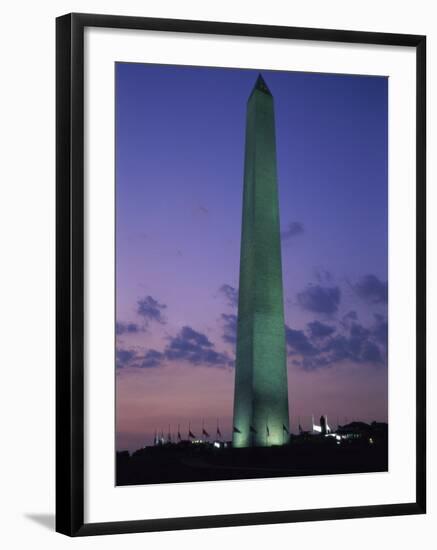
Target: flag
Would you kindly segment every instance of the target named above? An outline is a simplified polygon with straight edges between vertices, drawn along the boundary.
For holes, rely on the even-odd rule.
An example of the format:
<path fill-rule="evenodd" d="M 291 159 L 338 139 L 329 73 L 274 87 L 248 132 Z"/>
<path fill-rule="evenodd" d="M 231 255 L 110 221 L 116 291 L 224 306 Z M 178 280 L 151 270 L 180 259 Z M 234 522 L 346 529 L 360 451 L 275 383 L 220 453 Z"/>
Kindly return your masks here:
<path fill-rule="evenodd" d="M 177 436 L 178 441 L 181 441 L 180 426 L 181 425 L 178 425 L 178 429 Z"/>
<path fill-rule="evenodd" d="M 301 424 L 299 424 L 298 429 L 299 429 L 299 433 L 302 434 L 303 432 L 303 430 Z"/>
<path fill-rule="evenodd" d="M 221 430 L 220 432 L 219 425 L 219 421 L 217 417 L 217 424 L 216 433 L 216 437 L 221 439 L 222 437 Z"/>
<path fill-rule="evenodd" d="M 285 425 L 283 423 L 283 431 L 285 431 L 288 435 L 289 431 Z"/>
<path fill-rule="evenodd" d="M 250 432 L 253 433 L 257 433 L 257 430 L 252 426 L 250 426 Z"/>
<path fill-rule="evenodd" d="M 191 423 L 189 423 L 188 432 L 188 437 L 191 438 L 195 439 L 196 437 L 191 430 Z"/>
<path fill-rule="evenodd" d="M 209 434 L 203 427 L 202 430 L 202 435 L 203 435 L 208 438 L 209 438 Z"/>
<path fill-rule="evenodd" d="M 270 433 L 268 425 L 266 425 L 266 432 L 268 438 L 270 435 Z"/>
<path fill-rule="evenodd" d="M 237 427 L 233 426 L 233 431 L 234 433 L 238 433 L 241 434 L 241 432 Z"/>

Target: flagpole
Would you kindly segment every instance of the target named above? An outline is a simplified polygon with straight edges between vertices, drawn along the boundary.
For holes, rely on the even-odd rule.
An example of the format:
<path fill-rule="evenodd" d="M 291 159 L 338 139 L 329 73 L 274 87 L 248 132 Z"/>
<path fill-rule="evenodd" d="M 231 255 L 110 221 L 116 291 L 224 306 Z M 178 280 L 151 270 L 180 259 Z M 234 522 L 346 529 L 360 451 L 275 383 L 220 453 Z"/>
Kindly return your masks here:
<path fill-rule="evenodd" d="M 221 443 L 222 441 L 222 436 L 221 431 L 219 427 L 219 419 L 217 416 L 217 421 L 216 436 Z"/>

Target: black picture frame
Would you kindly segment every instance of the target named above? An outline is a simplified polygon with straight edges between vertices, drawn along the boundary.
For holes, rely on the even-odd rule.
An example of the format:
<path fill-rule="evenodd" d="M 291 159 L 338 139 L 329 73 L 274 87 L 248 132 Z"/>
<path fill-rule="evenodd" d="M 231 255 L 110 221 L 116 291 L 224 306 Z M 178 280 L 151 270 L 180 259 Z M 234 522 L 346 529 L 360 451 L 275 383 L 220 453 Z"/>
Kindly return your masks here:
<path fill-rule="evenodd" d="M 71 536 L 77 536 L 234 526 L 417 514 L 426 512 L 426 232 L 426 36 L 244 24 L 73 13 L 56 18 L 56 182 L 57 233 L 56 244 L 56 343 L 56 531 Z M 335 508 L 156 519 L 99 523 L 84 523 L 84 43 L 84 31 L 86 27 L 168 31 L 172 32 L 243 36 L 399 46 L 414 48 L 416 52 L 416 189 L 417 205 L 416 324 L 417 328 L 416 379 L 416 500 L 406 503 Z"/>

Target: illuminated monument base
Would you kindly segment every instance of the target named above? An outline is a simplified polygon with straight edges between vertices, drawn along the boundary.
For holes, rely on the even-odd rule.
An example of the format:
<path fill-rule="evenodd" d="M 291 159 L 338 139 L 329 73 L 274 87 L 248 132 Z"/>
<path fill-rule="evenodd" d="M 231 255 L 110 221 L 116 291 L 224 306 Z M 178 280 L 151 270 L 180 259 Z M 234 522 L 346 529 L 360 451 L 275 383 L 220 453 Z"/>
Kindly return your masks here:
<path fill-rule="evenodd" d="M 279 212 L 277 184 L 275 130 L 273 98 L 260 74 L 247 104 L 246 140 L 240 270 L 234 407 L 233 447 L 269 446 L 287 444 L 289 437 L 289 416 L 284 315 Z"/>

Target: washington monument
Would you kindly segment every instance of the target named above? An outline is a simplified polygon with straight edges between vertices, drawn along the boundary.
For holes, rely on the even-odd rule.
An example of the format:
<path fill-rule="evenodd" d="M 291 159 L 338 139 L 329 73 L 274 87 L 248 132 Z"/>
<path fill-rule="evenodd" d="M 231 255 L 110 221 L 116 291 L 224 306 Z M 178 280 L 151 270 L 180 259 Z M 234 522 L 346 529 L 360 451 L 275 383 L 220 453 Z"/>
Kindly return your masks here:
<path fill-rule="evenodd" d="M 288 441 L 289 425 L 289 413 L 284 315 L 279 211 L 277 181 L 274 111 L 273 97 L 260 74 L 248 100 L 247 109 L 245 157 L 239 293 L 233 429 L 233 447 L 240 447 L 281 445 Z"/>

